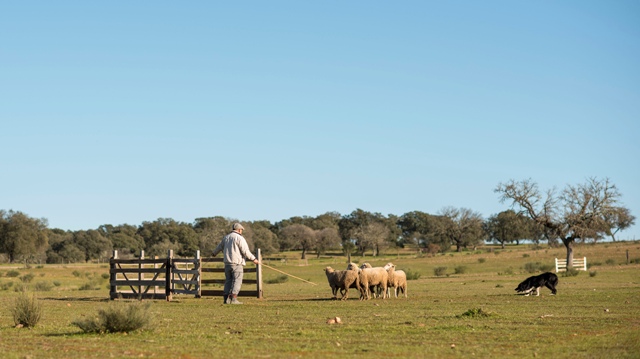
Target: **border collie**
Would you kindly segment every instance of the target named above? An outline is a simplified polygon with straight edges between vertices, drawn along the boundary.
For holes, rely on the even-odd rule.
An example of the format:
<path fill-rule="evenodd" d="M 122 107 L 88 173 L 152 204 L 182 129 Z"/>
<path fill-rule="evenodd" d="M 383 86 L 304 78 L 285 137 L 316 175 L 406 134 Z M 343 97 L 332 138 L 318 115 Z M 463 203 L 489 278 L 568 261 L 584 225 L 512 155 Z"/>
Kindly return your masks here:
<path fill-rule="evenodd" d="M 525 296 L 530 295 L 532 291 L 536 290 L 536 296 L 539 296 L 539 289 L 544 286 L 545 286 L 551 290 L 551 295 L 555 295 L 557 292 L 556 288 L 555 288 L 558 283 L 558 278 L 556 274 L 549 272 L 547 272 L 540 275 L 530 277 L 521 282 L 515 290 L 519 293 L 525 294 Z"/>

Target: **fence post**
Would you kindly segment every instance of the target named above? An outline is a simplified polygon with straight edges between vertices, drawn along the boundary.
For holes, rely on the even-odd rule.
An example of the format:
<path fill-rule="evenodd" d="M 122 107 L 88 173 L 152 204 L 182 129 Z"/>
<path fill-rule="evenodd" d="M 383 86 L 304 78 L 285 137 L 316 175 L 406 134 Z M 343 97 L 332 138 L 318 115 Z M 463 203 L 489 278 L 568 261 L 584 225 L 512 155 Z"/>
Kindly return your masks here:
<path fill-rule="evenodd" d="M 586 271 L 587 271 L 587 260 L 586 256 L 584 257 L 583 258 L 583 270 Z"/>
<path fill-rule="evenodd" d="M 555 264 L 556 272 L 557 274 L 559 270 L 558 263 L 558 258 L 555 258 Z"/>
<path fill-rule="evenodd" d="M 118 258 L 118 254 L 117 250 L 113 250 L 112 257 L 110 261 L 110 299 L 115 299 L 117 291 L 117 286 L 116 288 L 115 282 L 117 278 L 116 271 L 115 273 L 116 265 L 115 260 L 119 259 Z"/>
<path fill-rule="evenodd" d="M 173 254 L 173 250 L 168 250 L 168 253 L 166 261 L 166 276 L 165 291 L 166 299 L 167 301 L 171 301 L 172 297 L 172 276 Z"/>
<path fill-rule="evenodd" d="M 197 275 L 196 292 L 195 297 L 197 298 L 201 298 L 201 277 L 202 273 L 201 266 L 201 259 L 200 250 L 196 250 L 196 260 L 194 263 L 195 269 L 198 271 L 196 275 Z"/>
<path fill-rule="evenodd" d="M 257 257 L 259 261 L 259 263 L 256 268 L 256 272 L 257 292 L 257 296 L 258 300 L 263 298 L 262 276 L 262 260 L 261 251 L 258 247 L 257 252 Z"/>
<path fill-rule="evenodd" d="M 138 281 L 140 284 L 140 281 L 144 279 L 144 275 L 141 270 L 143 268 L 143 264 L 142 262 L 144 259 L 144 254 L 145 256 L 144 250 L 140 250 L 140 254 L 138 266 L 139 271 L 138 272 Z M 142 300 L 142 285 L 138 285 L 138 290 L 139 300 Z"/>

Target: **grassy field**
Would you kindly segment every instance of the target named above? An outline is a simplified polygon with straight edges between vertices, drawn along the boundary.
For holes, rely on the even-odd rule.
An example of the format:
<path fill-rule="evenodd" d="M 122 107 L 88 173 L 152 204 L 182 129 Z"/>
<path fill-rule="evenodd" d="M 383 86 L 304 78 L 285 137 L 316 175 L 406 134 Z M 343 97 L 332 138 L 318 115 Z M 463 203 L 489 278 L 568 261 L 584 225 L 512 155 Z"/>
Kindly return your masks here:
<path fill-rule="evenodd" d="M 223 357 L 302 358 L 352 357 L 423 358 L 475 357 L 640 358 L 640 242 L 628 242 L 577 246 L 575 257 L 586 256 L 591 265 L 588 271 L 572 277 L 560 277 L 557 296 L 550 296 L 550 290 L 543 288 L 539 297 L 516 295 L 514 289 L 519 282 L 533 274 L 524 269 L 531 267 L 551 268 L 556 257 L 565 258 L 564 248 L 534 250 L 525 245 L 440 255 L 430 257 L 400 252 L 388 253 L 380 257 L 353 258 L 361 263 L 366 261 L 376 266 L 392 261 L 400 269 L 419 274 L 420 278 L 408 282 L 408 298 L 360 301 L 355 290 L 347 301 L 334 301 L 323 270 L 328 265 L 340 270 L 346 268 L 345 257 L 312 258 L 303 263 L 295 258 L 284 264 L 275 260 L 269 264 L 283 271 L 314 282 L 316 286 L 292 278 L 281 284 L 265 284 L 265 299 L 239 298 L 246 304 L 241 306 L 223 305 L 220 297 L 198 299 L 179 295 L 173 302 L 151 301 L 152 324 L 150 329 L 138 332 L 109 334 L 84 334 L 71 321 L 96 316 L 99 309 L 124 303 L 108 300 L 108 267 L 104 264 L 53 266 L 0 266 L 0 352 L 3 358 L 213 358 Z M 30 281 L 27 285 L 30 291 L 35 290 L 45 312 L 42 319 L 34 329 L 15 328 L 10 309 L 19 293 L 14 289 L 24 284 L 20 277 Z M 277 278 L 281 274 L 264 268 L 265 281 Z M 327 319 L 337 317 L 342 318 L 342 324 L 327 324 Z M 478 309 L 489 316 L 463 316 Z M 446 275 L 434 276 L 437 267 L 446 267 Z M 632 264 L 625 263 L 628 250 Z"/>

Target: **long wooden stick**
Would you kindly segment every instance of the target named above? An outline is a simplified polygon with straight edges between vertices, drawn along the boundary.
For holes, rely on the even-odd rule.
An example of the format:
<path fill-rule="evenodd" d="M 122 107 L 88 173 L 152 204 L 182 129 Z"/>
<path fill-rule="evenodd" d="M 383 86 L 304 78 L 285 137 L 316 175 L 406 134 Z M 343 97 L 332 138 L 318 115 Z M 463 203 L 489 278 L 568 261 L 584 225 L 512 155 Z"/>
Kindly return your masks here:
<path fill-rule="evenodd" d="M 317 285 L 317 284 L 303 279 L 287 273 L 272 267 L 263 263 L 261 263 L 261 265 L 268 268 L 278 272 L 286 275 L 297 279 L 302 281 L 313 285 Z"/>

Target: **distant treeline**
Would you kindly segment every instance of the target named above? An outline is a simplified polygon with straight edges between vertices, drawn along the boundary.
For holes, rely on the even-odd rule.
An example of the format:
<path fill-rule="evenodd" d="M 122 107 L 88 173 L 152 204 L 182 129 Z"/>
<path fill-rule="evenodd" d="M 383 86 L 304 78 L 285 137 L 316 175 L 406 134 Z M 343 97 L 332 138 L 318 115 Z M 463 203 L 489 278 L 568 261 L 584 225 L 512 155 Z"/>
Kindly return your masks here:
<path fill-rule="evenodd" d="M 329 250 L 339 249 L 346 254 L 356 253 L 378 255 L 381 250 L 407 246 L 432 253 L 449 250 L 453 246 L 459 249 L 480 246 L 486 239 L 502 243 L 518 242 L 523 239 L 535 239 L 530 220 L 512 211 L 506 211 L 485 221 L 479 214 L 467 209 L 446 208 L 438 216 L 416 211 L 407 213 L 401 216 L 373 213 L 358 209 L 347 215 L 331 212 L 314 217 L 294 217 L 273 223 L 269 221 L 240 221 L 245 228 L 244 235 L 252 249 L 259 248 L 266 254 L 295 250 L 300 250 L 303 258 L 311 252 L 318 256 Z M 108 259 L 115 248 L 121 256 L 136 255 L 143 249 L 148 256 L 165 255 L 170 248 L 179 256 L 191 256 L 199 249 L 203 256 L 209 255 L 222 238 L 230 232 L 232 224 L 239 220 L 220 216 L 195 219 L 193 223 L 179 222 L 169 218 L 161 218 L 138 225 L 124 224 L 116 225 L 106 224 L 90 230 L 67 231 L 55 228 L 48 228 L 47 219 L 32 218 L 22 212 L 0 210 L 0 260 L 6 262 L 24 261 L 42 263 L 59 263 L 82 262 Z M 505 226 L 511 226 L 508 237 L 503 236 Z"/>
<path fill-rule="evenodd" d="M 609 236 L 615 241 L 615 234 L 633 225 L 636 219 L 626 207 L 618 205 L 620 194 L 615 186 L 607 179 L 590 178 L 585 184 L 566 187 L 562 192 L 548 191 L 545 196 L 531 180 L 515 181 L 499 184 L 495 191 L 501 195 L 501 201 L 509 201 L 522 211 L 507 210 L 484 219 L 481 214 L 466 208 L 445 207 L 437 214 L 414 211 L 399 215 L 374 213 L 358 209 L 346 215 L 331 211 L 316 217 L 294 217 L 273 223 L 269 221 L 240 221 L 245 228 L 244 235 L 252 249 L 259 248 L 266 254 L 300 249 L 302 258 L 312 251 L 318 257 L 330 249 L 340 249 L 345 255 L 370 253 L 375 256 L 387 248 L 408 247 L 424 252 L 433 253 L 477 247 L 489 240 L 503 245 L 528 240 L 535 242 L 547 241 L 551 245 L 564 244 L 567 249 L 567 259 L 572 258 L 572 246 L 576 241 L 596 241 Z M 0 210 L 0 260 L 6 262 L 18 261 L 60 263 L 106 260 L 115 248 L 121 256 L 134 255 L 144 249 L 147 256 L 165 255 L 169 249 L 179 256 L 191 256 L 199 249 L 202 256 L 208 256 L 237 220 L 220 216 L 195 219 L 193 223 L 179 222 L 169 218 L 161 218 L 138 225 L 124 224 L 116 225 L 106 224 L 91 230 L 68 231 L 48 228 L 47 220 L 32 218 L 21 212 Z"/>

